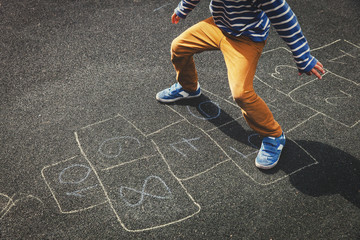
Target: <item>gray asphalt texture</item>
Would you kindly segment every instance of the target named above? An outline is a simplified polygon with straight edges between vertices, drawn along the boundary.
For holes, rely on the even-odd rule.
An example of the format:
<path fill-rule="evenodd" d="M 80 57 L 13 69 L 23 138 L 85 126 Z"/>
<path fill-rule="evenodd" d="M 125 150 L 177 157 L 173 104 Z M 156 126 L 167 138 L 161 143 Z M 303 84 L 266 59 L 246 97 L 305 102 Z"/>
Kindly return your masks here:
<path fill-rule="evenodd" d="M 0 239 L 360 239 L 360 123 L 360 69 L 360 2 L 356 0 L 288 0 L 300 23 L 314 55 L 323 63 L 326 73 L 321 81 L 306 75 L 298 76 L 292 57 L 286 45 L 273 29 L 258 65 L 254 85 L 257 92 L 267 103 L 287 136 L 287 144 L 278 165 L 273 170 L 263 171 L 254 167 L 254 158 L 262 140 L 246 124 L 239 109 L 231 98 L 224 61 L 220 51 L 200 53 L 195 59 L 203 94 L 200 98 L 167 105 L 155 101 L 155 93 L 175 83 L 175 73 L 170 61 L 170 45 L 172 40 L 188 27 L 210 16 L 207 1 L 202 1 L 185 21 L 171 25 L 170 18 L 178 0 L 62 0 L 1 0 L 0 5 L 0 40 L 1 98 L 0 129 L 1 133 L 0 178 Z"/>

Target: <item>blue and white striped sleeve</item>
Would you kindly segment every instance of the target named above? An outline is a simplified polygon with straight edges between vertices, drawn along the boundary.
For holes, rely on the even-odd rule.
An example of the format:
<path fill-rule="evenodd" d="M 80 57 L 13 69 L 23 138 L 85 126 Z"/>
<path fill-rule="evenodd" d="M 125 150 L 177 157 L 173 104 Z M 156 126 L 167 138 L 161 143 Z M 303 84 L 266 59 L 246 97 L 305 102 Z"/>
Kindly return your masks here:
<path fill-rule="evenodd" d="M 185 19 L 188 13 L 190 13 L 196 6 L 200 1 L 201 0 L 181 0 L 181 2 L 180 2 L 175 10 L 176 15 L 183 19 Z"/>
<path fill-rule="evenodd" d="M 261 10 L 265 12 L 270 21 L 272 25 L 276 30 L 280 37 L 286 42 L 292 53 L 297 66 L 300 72 L 308 72 L 316 65 L 317 59 L 310 55 L 310 49 L 307 41 L 301 30 L 300 26 L 294 13 L 289 6 L 285 0 L 255 0 L 255 2 L 259 3 L 258 6 Z"/>

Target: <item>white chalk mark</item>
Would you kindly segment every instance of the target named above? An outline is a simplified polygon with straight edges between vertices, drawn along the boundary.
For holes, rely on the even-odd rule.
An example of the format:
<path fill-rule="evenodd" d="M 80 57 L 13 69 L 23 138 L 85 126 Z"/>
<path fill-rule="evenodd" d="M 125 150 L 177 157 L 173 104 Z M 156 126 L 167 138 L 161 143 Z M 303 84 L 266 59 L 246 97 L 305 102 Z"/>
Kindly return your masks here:
<path fill-rule="evenodd" d="M 305 84 L 300 85 L 292 90 L 287 94 L 285 95 L 289 96 L 294 92 L 303 87 L 313 82 L 318 80 L 319 79 L 315 78 L 314 79 L 304 83 Z M 327 73 L 328 74 L 327 70 L 323 75 L 324 77 Z"/>
<path fill-rule="evenodd" d="M 0 212 L 0 220 L 1 220 L 8 214 L 11 209 L 15 207 L 18 202 L 24 201 L 27 199 L 34 199 L 41 203 L 43 205 L 44 205 L 43 201 L 39 198 L 33 195 L 29 194 L 23 194 L 21 193 L 17 195 L 26 195 L 23 197 L 21 197 L 17 199 L 14 201 L 16 194 L 15 194 L 11 197 L 8 196 L 8 195 L 1 193 L 0 192 L 0 196 L 4 197 L 9 200 L 8 201 L 6 205 Z"/>
<path fill-rule="evenodd" d="M 231 159 L 227 159 L 223 161 L 216 164 L 210 168 L 207 169 L 201 172 L 189 177 L 185 178 L 179 178 L 180 181 L 187 181 L 194 178 L 202 175 L 221 165 L 227 162 L 231 161 Z"/>
<path fill-rule="evenodd" d="M 172 3 L 167 3 L 169 4 L 162 5 L 162 6 L 157 8 L 152 11 L 155 12 L 161 9 L 162 8 L 163 8 L 171 4 Z"/>
<path fill-rule="evenodd" d="M 352 125 L 351 126 L 341 122 L 311 107 L 300 102 L 295 100 L 291 95 L 293 92 L 308 84 L 309 84 L 317 80 L 317 78 L 314 79 L 299 86 L 287 94 L 277 89 L 276 88 L 275 90 L 284 95 L 288 97 L 295 103 L 307 108 L 332 120 L 344 126 L 349 128 L 353 128 L 355 126 L 359 123 L 359 121 Z M 328 74 L 332 74 L 338 77 L 348 81 L 354 84 L 359 85 L 359 84 L 350 80 L 335 74 L 327 69 L 326 70 L 324 76 Z M 254 77 L 269 87 L 273 89 L 274 89 L 273 87 L 267 84 L 267 83 L 257 76 Z M 293 129 L 290 130 L 294 130 L 294 127 Z"/>
<path fill-rule="evenodd" d="M 260 82 L 264 84 L 268 87 L 272 89 L 275 89 L 273 87 L 266 82 L 264 81 L 256 75 L 253 77 L 255 78 L 260 81 Z M 285 93 L 282 94 L 287 95 Z"/>
<path fill-rule="evenodd" d="M 81 129 L 85 129 L 101 123 L 103 123 L 114 119 L 118 117 L 118 115 L 116 115 L 116 116 L 108 118 L 108 119 L 103 120 L 93 123 L 81 128 Z"/>
<path fill-rule="evenodd" d="M 72 192 L 67 192 L 66 195 L 70 196 L 83 197 L 85 196 L 81 194 L 81 193 L 86 191 L 90 189 L 92 189 L 98 186 L 97 184 L 86 188 L 85 188 Z"/>
<path fill-rule="evenodd" d="M 187 190 L 184 186 L 179 178 L 175 175 L 166 159 L 158 146 L 155 142 L 155 141 L 151 139 L 151 141 L 155 147 L 155 148 L 158 152 L 163 160 L 167 166 L 168 169 L 171 174 L 180 184 L 190 198 L 194 203 L 194 204 L 198 206 L 199 209 L 197 213 L 194 214 L 194 215 L 198 213 L 201 209 L 200 205 L 196 203 L 192 196 L 189 194 Z"/>
<path fill-rule="evenodd" d="M 128 139 L 135 140 L 137 143 L 139 148 L 141 147 L 141 143 L 140 142 L 137 138 L 129 136 L 122 136 L 120 137 L 115 137 L 108 139 L 107 138 L 104 142 L 103 141 L 99 147 L 98 152 L 102 155 L 107 158 L 114 158 L 118 157 L 121 153 L 122 149 L 121 145 L 118 141 L 118 149 L 117 153 L 113 154 L 110 154 L 104 153 L 103 149 L 104 145 L 105 145 L 109 142 L 116 141 L 114 142 L 124 139 Z"/>
<path fill-rule="evenodd" d="M 348 128 L 352 128 L 358 124 L 358 122 L 356 122 L 356 123 L 352 125 L 348 125 L 327 115 L 321 112 L 320 112 L 313 108 L 309 106 L 297 101 L 293 98 L 290 96 L 289 96 L 292 101 L 305 107 L 306 107 L 311 110 L 319 114 L 323 115 L 323 116 L 332 120 L 338 123 L 343 126 L 347 127 Z"/>
<path fill-rule="evenodd" d="M 288 140 L 290 140 L 294 143 L 308 155 L 314 162 L 309 164 L 294 171 L 272 181 L 266 183 L 262 183 L 257 181 L 240 166 L 233 160 L 232 161 L 239 169 L 241 171 L 247 176 L 254 182 L 262 186 L 268 186 L 272 184 L 276 183 L 294 174 L 305 169 L 314 165 L 318 164 L 318 161 L 308 152 L 301 146 L 296 142 L 288 138 Z M 241 155 L 246 157 L 250 155 L 245 155 L 239 152 L 237 152 Z M 236 150 L 235 148 L 234 152 Z M 253 152 L 252 154 L 254 154 Z"/>
<path fill-rule="evenodd" d="M 352 128 L 357 125 L 359 121 L 352 125 L 349 125 L 344 123 L 329 116 L 307 105 L 295 100 L 291 95 L 294 91 L 310 83 L 311 82 L 318 80 L 316 79 L 313 80 L 298 87 L 287 94 L 284 93 L 284 95 L 288 96 L 293 102 L 305 107 L 328 118 L 348 128 Z M 337 75 L 326 69 L 326 73 L 322 76 L 324 76 L 327 74 L 332 74 L 338 77 L 351 82 L 357 85 L 360 85 L 350 80 L 343 77 Z"/>
<path fill-rule="evenodd" d="M 328 100 L 330 99 L 343 99 L 350 98 L 353 96 L 341 90 L 338 90 L 345 95 L 347 96 L 345 97 L 331 97 L 325 98 L 325 101 L 329 104 L 334 106 L 338 106 L 337 105 L 336 103 L 332 103 L 332 102 Z"/>
<path fill-rule="evenodd" d="M 110 205 L 114 212 L 118 220 L 118 221 L 125 230 L 129 232 L 142 232 L 156 229 L 172 225 L 181 222 L 190 218 L 194 216 L 200 212 L 201 210 L 201 206 L 197 203 L 195 202 L 194 198 L 190 195 L 185 187 L 182 183 L 175 175 L 170 168 L 169 164 L 166 161 L 163 155 L 156 144 L 153 140 L 151 140 L 157 150 L 161 156 L 163 160 L 167 166 L 168 170 L 172 176 L 176 179 L 187 195 L 198 209 L 197 211 L 190 215 L 178 220 L 164 224 L 152 227 L 141 229 L 136 229 L 134 230 L 126 228 L 126 227 L 121 220 L 111 203 L 111 201 L 109 201 Z"/>
<path fill-rule="evenodd" d="M 320 114 L 318 111 L 317 113 L 316 113 L 303 121 L 292 128 L 286 131 L 286 133 L 289 133 L 299 127 L 307 122 L 311 119 Z"/>
<path fill-rule="evenodd" d="M 74 132 L 75 138 L 76 140 L 81 153 L 89 164 L 98 180 L 100 185 L 104 192 L 106 200 L 105 204 L 107 202 L 115 215 L 117 220 L 119 223 L 123 228 L 125 230 L 129 232 L 141 232 L 145 231 L 152 230 L 163 227 L 183 221 L 199 213 L 201 208 L 200 205 L 195 202 L 192 196 L 188 193 L 186 189 L 170 169 L 168 164 L 165 162 L 167 165 L 170 172 L 178 181 L 181 186 L 189 197 L 198 208 L 198 211 L 193 214 L 179 220 L 168 223 L 161 225 L 156 226 L 142 229 L 138 229 L 132 230 L 133 229 L 128 229 L 122 221 L 120 217 L 114 207 L 110 199 L 109 195 L 104 186 L 97 172 L 96 171 L 94 166 L 90 161 L 84 151 L 79 140 L 79 138 L 77 132 Z"/>
<path fill-rule="evenodd" d="M 324 75 L 328 73 L 332 74 L 333 75 L 346 81 L 351 82 L 351 83 L 356 85 L 359 86 L 360 84 L 360 83 L 358 83 L 354 81 L 344 77 L 336 74 L 327 69 L 326 70 L 325 68 L 326 72 Z"/>
<path fill-rule="evenodd" d="M 125 227 L 117 213 L 110 199 L 109 195 L 98 174 L 94 166 L 88 158 L 83 149 L 80 142 L 77 132 L 74 132 L 75 138 L 76 140 L 81 153 L 93 171 L 105 195 L 106 201 L 109 205 L 111 209 L 117 218 L 117 219 L 121 225 L 125 228 Z"/>
<path fill-rule="evenodd" d="M 248 157 L 258 152 L 260 150 L 257 150 L 248 154 L 249 155 L 246 155 L 236 149 L 232 147 L 229 148 L 234 151 L 243 157 L 243 158 L 248 159 Z"/>
<path fill-rule="evenodd" d="M 146 135 L 146 137 L 148 137 L 155 134 L 160 132 L 165 129 L 177 124 L 183 121 L 184 121 L 184 119 L 180 119 L 182 120 L 179 120 L 162 128 L 156 131 Z"/>
<path fill-rule="evenodd" d="M 94 208 L 100 205 L 104 204 L 108 202 L 108 200 L 105 201 L 98 204 L 92 205 L 88 207 L 69 211 L 64 211 L 61 206 L 61 205 L 56 196 L 56 194 L 55 192 L 50 185 L 51 184 L 47 181 L 44 173 L 45 169 L 50 168 L 48 167 L 53 167 L 59 164 L 64 163 L 77 157 L 79 156 L 74 156 L 72 157 L 67 159 L 50 165 L 43 167 L 42 171 L 41 169 L 41 174 L 43 178 L 53 197 L 58 207 L 60 212 L 64 214 L 69 214 L 78 212 L 83 211 Z M 75 133 L 75 136 L 77 136 L 77 133 Z M 77 140 L 78 142 L 78 139 Z M 78 143 L 79 145 L 79 142 Z M 93 171 L 93 168 L 92 169 Z M 94 172 L 95 174 L 95 171 Z"/>
<path fill-rule="evenodd" d="M 344 54 L 342 55 L 329 60 L 327 61 L 341 64 L 346 64 L 345 62 L 337 61 L 338 60 L 347 56 L 350 57 L 355 58 L 357 57 L 353 56 L 350 54 L 340 49 L 340 51 Z"/>
<path fill-rule="evenodd" d="M 78 184 L 86 180 L 88 177 L 91 171 L 91 169 L 89 167 L 82 164 L 74 164 L 72 165 L 71 165 L 62 170 L 59 175 L 59 182 L 62 184 Z M 85 177 L 84 177 L 77 181 L 64 181 L 62 176 L 66 173 L 65 172 L 71 168 L 75 168 L 76 167 L 86 168 L 87 170 Z"/>
<path fill-rule="evenodd" d="M 230 158 L 229 156 L 217 142 L 205 131 L 199 127 L 189 121 L 182 115 L 178 112 L 169 106 L 166 106 L 177 114 L 184 119 L 185 119 L 186 122 L 192 126 L 198 129 L 206 135 L 210 140 L 214 142 L 217 147 L 228 157 L 226 158 Z"/>
<path fill-rule="evenodd" d="M 234 106 L 239 108 L 240 110 L 240 108 L 237 104 L 232 101 L 230 101 L 219 96 L 203 88 L 201 88 L 201 91 L 205 92 L 214 96 L 217 98 L 218 98 Z"/>
<path fill-rule="evenodd" d="M 145 159 L 148 159 L 152 157 L 156 156 L 158 155 L 148 155 L 150 156 L 146 156 L 136 159 L 134 159 L 130 161 L 125 162 L 115 165 L 105 168 L 104 168 L 99 171 L 106 171 L 110 170 L 114 168 L 116 168 L 123 165 L 137 161 Z"/>
<path fill-rule="evenodd" d="M 160 177 L 156 176 L 150 176 L 145 179 L 145 180 L 143 185 L 141 191 L 139 191 L 133 188 L 121 186 L 120 189 L 120 197 L 124 200 L 125 204 L 131 207 L 135 207 L 140 205 L 143 203 L 145 195 L 146 196 L 151 197 L 157 199 L 163 200 L 172 198 L 172 193 L 170 189 L 164 181 Z M 145 191 L 146 187 L 148 183 L 151 179 L 155 179 L 159 181 L 165 188 L 166 192 L 164 195 L 160 195 L 150 194 Z M 134 204 L 129 202 L 126 198 L 124 194 L 124 190 L 126 190 L 134 192 L 140 194 L 140 198 L 138 202 L 134 203 Z"/>
<path fill-rule="evenodd" d="M 117 116 L 122 118 L 131 125 L 139 132 L 144 136 L 146 136 L 144 132 L 143 132 L 134 124 L 129 120 L 123 116 L 119 114 Z"/>
<path fill-rule="evenodd" d="M 315 48 L 311 50 L 312 52 L 315 51 L 325 48 L 334 44 L 341 41 L 341 39 L 337 39 L 339 40 L 336 40 L 328 44 L 321 46 L 317 48 Z"/>
<path fill-rule="evenodd" d="M 11 197 L 8 196 L 8 195 L 1 193 L 0 192 L 0 196 L 5 197 L 8 201 L 7 203 L 0 212 L 0 220 L 4 217 L 13 206 L 15 206 L 13 199 L 14 195 Z"/>
<path fill-rule="evenodd" d="M 284 80 L 276 75 L 280 75 L 281 74 L 279 70 L 277 69 L 282 68 L 289 68 L 297 70 L 297 68 L 289 65 L 277 65 L 275 68 L 275 73 L 269 73 L 271 76 L 272 77 L 281 81 Z"/>
<path fill-rule="evenodd" d="M 191 110 L 189 106 L 187 106 L 187 108 L 189 112 L 193 117 L 203 120 L 211 120 L 216 118 L 220 116 L 221 112 L 221 109 L 218 103 L 211 101 L 204 101 L 206 102 L 202 102 L 198 105 L 198 109 L 202 115 L 205 115 L 205 117 L 201 117 L 194 114 Z M 213 116 L 211 116 L 202 109 L 202 105 L 208 103 L 210 103 L 216 106 L 217 108 L 217 113 Z"/>
<path fill-rule="evenodd" d="M 360 48 L 360 46 L 357 45 L 347 40 L 344 40 L 345 42 L 357 48 Z"/>
<path fill-rule="evenodd" d="M 267 102 L 266 104 L 271 107 L 275 109 L 272 109 L 271 112 L 273 113 L 277 112 L 280 110 L 275 106 L 271 104 L 275 102 L 278 100 L 272 100 L 271 102 Z"/>
<path fill-rule="evenodd" d="M 175 145 L 184 144 L 182 143 L 187 143 L 190 147 L 196 151 L 198 151 L 198 150 L 192 143 L 191 145 L 191 141 L 199 140 L 201 138 L 199 137 L 195 138 L 189 139 L 182 138 L 182 141 L 170 144 L 171 147 L 180 154 L 184 157 L 186 157 L 186 154 L 181 151 L 176 147 L 175 146 Z"/>
<path fill-rule="evenodd" d="M 281 49 L 286 51 L 290 53 L 293 53 L 287 48 L 283 47 L 279 47 L 277 48 L 268 50 L 263 52 L 262 54 L 271 53 L 269 52 L 277 51 Z"/>
<path fill-rule="evenodd" d="M 236 119 L 230 121 L 218 126 L 208 130 L 206 130 L 206 132 L 210 132 L 221 128 L 226 126 L 235 122 L 239 122 L 237 121 L 243 118 L 243 117 L 244 116 L 240 117 Z"/>

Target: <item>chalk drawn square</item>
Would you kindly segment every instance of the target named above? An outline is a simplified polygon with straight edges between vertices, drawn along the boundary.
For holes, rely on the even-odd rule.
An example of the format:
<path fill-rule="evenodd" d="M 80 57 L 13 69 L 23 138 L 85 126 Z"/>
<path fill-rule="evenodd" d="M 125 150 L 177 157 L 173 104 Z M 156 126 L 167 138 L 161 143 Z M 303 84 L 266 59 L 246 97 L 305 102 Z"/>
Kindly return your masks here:
<path fill-rule="evenodd" d="M 59 208 L 61 213 L 72 213 L 92 208 L 106 202 L 106 198 L 95 174 L 85 159 L 81 156 L 77 156 L 48 166 L 45 166 L 42 170 L 42 176 L 50 190 Z"/>
<path fill-rule="evenodd" d="M 288 49 L 280 47 L 279 48 L 264 52 L 259 62 L 259 67 L 257 68 L 256 77 L 264 83 L 269 87 L 280 91 L 285 94 L 287 94 L 293 90 L 307 82 L 311 81 L 312 78 L 305 76 L 298 76 L 298 70 L 293 60 L 292 54 Z M 273 60 L 276 59 L 276 61 Z"/>
<path fill-rule="evenodd" d="M 181 101 L 174 103 L 171 107 L 180 115 L 191 123 L 204 130 L 205 131 L 232 121 L 235 119 L 242 117 L 241 109 L 236 104 L 232 99 L 228 101 L 216 96 L 209 92 L 203 90 L 203 94 L 200 97 Z"/>
<path fill-rule="evenodd" d="M 219 147 L 205 132 L 185 121 L 183 121 L 161 131 L 151 136 L 153 141 L 157 146 L 159 150 L 169 164 L 170 168 L 178 178 L 183 179 L 189 178 L 205 171 L 219 163 L 228 159 L 224 152 Z"/>
<path fill-rule="evenodd" d="M 179 116 L 175 112 L 161 104 L 156 101 L 153 95 L 155 93 L 151 92 L 151 98 L 145 95 L 140 103 L 136 101 L 129 96 L 127 100 L 122 100 L 127 103 L 122 105 L 119 110 L 122 116 L 124 116 L 127 120 L 133 124 L 145 135 L 147 135 L 171 124 L 179 119 Z M 136 98 L 143 95 L 145 93 L 139 93 L 137 88 L 137 93 Z M 149 89 L 145 88 L 142 91 L 149 93 Z M 159 120 L 159 116 L 167 116 L 160 119 Z M 135 97 L 135 94 L 130 96 Z"/>
<path fill-rule="evenodd" d="M 243 127 L 243 123 L 233 123 L 209 132 L 211 136 L 224 150 L 242 172 L 255 182 L 261 185 L 268 185 L 276 182 L 292 174 L 316 163 L 316 160 L 303 149 L 294 141 L 290 139 L 287 139 L 286 145 L 282 153 L 281 158 L 277 166 L 273 169 L 265 171 L 259 170 L 255 165 L 255 160 L 261 145 L 262 138 L 247 127 Z"/>
<path fill-rule="evenodd" d="M 102 169 L 111 167 L 151 155 L 155 154 L 155 151 L 149 140 L 147 140 L 143 134 L 133 125 L 121 116 L 117 116 L 117 117 L 99 122 L 83 128 L 76 133 L 79 141 L 79 146 L 90 162 L 98 169 Z"/>
<path fill-rule="evenodd" d="M 359 85 L 360 81 L 358 74 L 358 71 L 354 71 L 354 69 L 357 69 L 360 64 L 360 46 L 346 40 L 341 39 L 329 44 L 312 50 L 312 54 L 323 64 L 326 69 L 326 71 L 331 72 L 350 81 L 356 82 Z"/>
<path fill-rule="evenodd" d="M 309 107 L 349 127 L 355 125 L 360 119 L 360 88 L 358 84 L 348 81 L 345 79 L 331 73 L 327 73 L 321 81 L 316 80 L 294 91 L 290 96 L 293 100 Z"/>
<path fill-rule="evenodd" d="M 120 223 L 125 230 L 133 232 L 149 230 L 165 226 L 185 220 L 195 215 L 200 211 L 200 207 L 188 193 L 184 187 L 174 176 L 169 170 L 163 159 L 159 156 L 142 159 L 128 163 L 106 170 L 102 171 L 101 177 L 104 186 L 110 199 L 110 204 Z"/>

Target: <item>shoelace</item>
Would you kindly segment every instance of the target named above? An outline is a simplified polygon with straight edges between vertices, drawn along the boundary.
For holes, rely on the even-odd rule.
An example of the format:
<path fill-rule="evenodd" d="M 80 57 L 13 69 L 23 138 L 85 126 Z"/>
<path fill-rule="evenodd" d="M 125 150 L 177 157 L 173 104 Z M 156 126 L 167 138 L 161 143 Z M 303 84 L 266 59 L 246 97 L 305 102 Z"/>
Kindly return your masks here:
<path fill-rule="evenodd" d="M 277 153 L 278 144 L 273 142 L 274 141 L 270 141 L 266 139 L 263 141 L 264 147 L 265 152 L 272 153 Z"/>
<path fill-rule="evenodd" d="M 180 90 L 181 89 L 177 87 L 178 85 L 178 83 L 176 83 L 172 85 L 169 90 L 171 93 L 171 94 L 178 93 Z"/>

